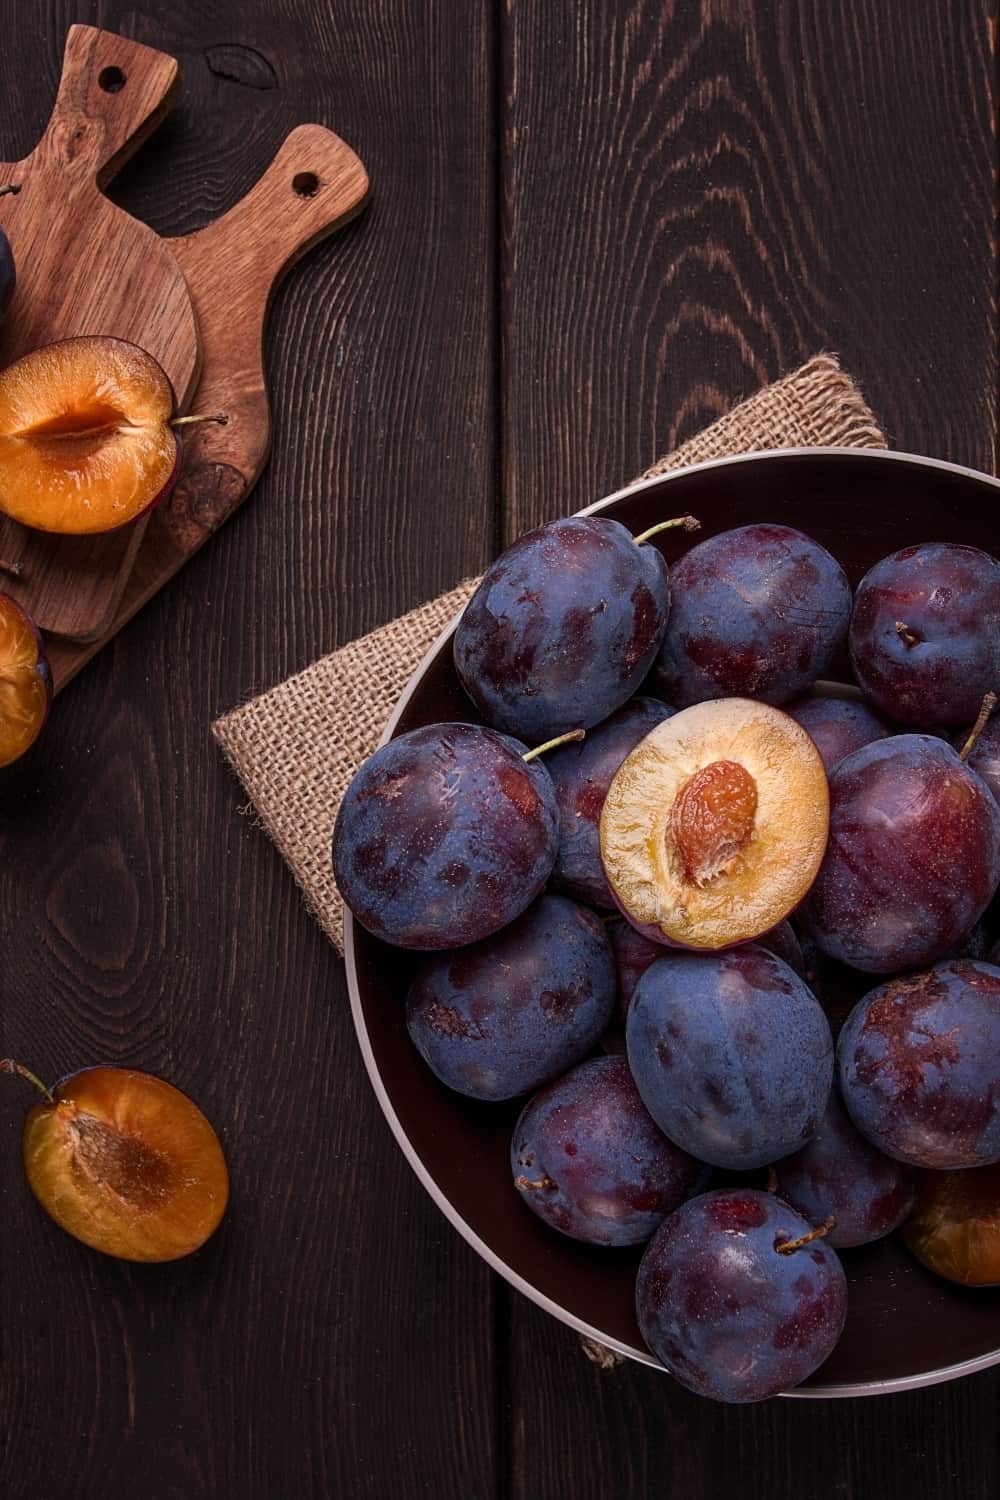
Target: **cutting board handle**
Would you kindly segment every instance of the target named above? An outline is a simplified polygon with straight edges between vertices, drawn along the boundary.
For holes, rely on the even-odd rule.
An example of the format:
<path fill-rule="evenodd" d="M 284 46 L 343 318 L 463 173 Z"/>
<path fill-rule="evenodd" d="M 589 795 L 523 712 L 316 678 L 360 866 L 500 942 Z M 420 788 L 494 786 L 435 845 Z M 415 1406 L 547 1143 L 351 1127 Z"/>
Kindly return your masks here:
<path fill-rule="evenodd" d="M 170 106 L 179 81 L 179 65 L 172 57 L 108 32 L 78 24 L 69 29 L 58 95 L 49 124 L 33 154 L 102 189 L 157 125 Z"/>

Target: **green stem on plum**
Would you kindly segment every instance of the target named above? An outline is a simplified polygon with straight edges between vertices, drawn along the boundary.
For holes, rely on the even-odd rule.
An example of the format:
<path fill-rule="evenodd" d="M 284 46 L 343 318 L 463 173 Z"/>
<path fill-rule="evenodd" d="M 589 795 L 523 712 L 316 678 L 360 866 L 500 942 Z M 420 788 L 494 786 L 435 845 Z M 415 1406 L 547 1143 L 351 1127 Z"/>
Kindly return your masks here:
<path fill-rule="evenodd" d="M 687 531 L 694 531 L 700 529 L 700 522 L 694 516 L 686 515 L 659 523 L 633 538 L 636 545 L 641 545 L 656 535 L 669 529 L 680 527 Z"/>
<path fill-rule="evenodd" d="M 578 728 L 548 741 L 526 752 L 522 757 L 523 761 L 530 762 L 541 755 L 566 743 L 581 741 L 586 737 L 584 728 Z"/>
<path fill-rule="evenodd" d="M 791 1254 L 808 1244 L 828 1234 L 836 1226 L 836 1218 L 832 1214 L 820 1225 L 807 1234 L 795 1239 L 777 1244 L 775 1248 L 781 1254 L 786 1255 Z"/>
<path fill-rule="evenodd" d="M 515 1178 L 515 1187 L 520 1191 L 544 1189 L 549 1190 L 556 1188 L 555 1182 L 547 1175 L 537 1180 L 531 1180 L 522 1174 Z"/>
<path fill-rule="evenodd" d="M 0 1073 L 5 1073 L 20 1076 L 35 1086 L 50 1103 L 54 1105 L 56 1101 L 51 1089 L 41 1081 L 37 1075 L 20 1063 L 8 1058 L 9 1059 L 0 1059 Z"/>
<path fill-rule="evenodd" d="M 225 413 L 218 413 L 214 414 L 197 414 L 178 417 L 173 419 L 170 425 L 175 428 L 206 423 L 212 423 L 222 426 L 228 425 L 229 416 Z"/>
<path fill-rule="evenodd" d="M 894 622 L 896 631 L 903 643 L 910 649 L 920 643 L 921 637 L 907 626 L 905 622 L 898 620 Z"/>
<path fill-rule="evenodd" d="M 977 743 L 993 712 L 997 708 L 998 698 L 997 693 L 991 690 L 985 695 L 976 721 L 968 737 L 959 753 L 959 759 L 965 762 Z"/>

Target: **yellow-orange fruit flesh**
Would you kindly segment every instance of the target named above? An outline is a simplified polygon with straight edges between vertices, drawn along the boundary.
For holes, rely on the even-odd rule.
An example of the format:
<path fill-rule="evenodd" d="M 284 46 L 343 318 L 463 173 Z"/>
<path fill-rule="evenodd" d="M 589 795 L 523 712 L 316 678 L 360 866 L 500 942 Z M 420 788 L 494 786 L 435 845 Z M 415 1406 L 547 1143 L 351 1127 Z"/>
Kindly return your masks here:
<path fill-rule="evenodd" d="M 938 1275 L 967 1286 L 986 1286 L 1000 1284 L 1000 1163 L 963 1170 L 926 1172 L 921 1180 L 915 1209 L 903 1228 L 904 1241 L 921 1262 Z"/>
<path fill-rule="evenodd" d="M 768 705 L 741 699 L 723 699 L 694 705 L 656 727 L 627 758 L 612 781 L 600 820 L 601 854 L 612 891 L 631 921 L 661 940 L 694 949 L 714 950 L 758 937 L 782 920 L 808 892 L 823 857 L 829 829 L 829 790 L 824 766 L 809 736 L 787 715 Z"/>
<path fill-rule="evenodd" d="M 8 596 L 0 595 L 0 768 L 11 764 L 27 751 L 37 738 L 47 718 L 51 697 L 51 678 L 42 654 L 38 632 L 24 611 Z"/>
<path fill-rule="evenodd" d="M 72 1075 L 53 1091 L 55 1102 L 42 1101 L 30 1111 L 24 1127 L 23 1154 L 28 1182 L 44 1208 L 63 1229 L 93 1248 L 123 1259 L 146 1262 L 168 1261 L 191 1253 L 207 1240 L 219 1224 L 228 1202 L 228 1171 L 218 1136 L 204 1115 L 185 1094 L 164 1081 L 146 1073 L 111 1067 L 97 1067 Z"/>
<path fill-rule="evenodd" d="M 0 373 L 0 510 L 28 527 L 60 534 L 89 534 L 113 529 L 136 518 L 159 499 L 171 485 L 178 465 L 179 443 L 170 423 L 174 409 L 174 393 L 161 365 L 137 346 L 113 338 L 81 337 L 50 344 L 17 360 Z"/>

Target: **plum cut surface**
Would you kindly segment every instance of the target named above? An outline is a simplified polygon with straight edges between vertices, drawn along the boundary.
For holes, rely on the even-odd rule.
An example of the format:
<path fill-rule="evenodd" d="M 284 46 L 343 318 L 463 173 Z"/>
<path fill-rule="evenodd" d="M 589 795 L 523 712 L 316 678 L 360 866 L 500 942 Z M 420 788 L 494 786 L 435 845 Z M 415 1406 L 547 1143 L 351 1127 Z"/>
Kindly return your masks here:
<path fill-rule="evenodd" d="M 903 1237 L 909 1249 L 928 1269 L 948 1280 L 967 1286 L 987 1287 L 1000 1285 L 1000 1168 L 999 1164 L 962 1170 L 923 1173 L 918 1191 L 915 1210 L 905 1225 Z"/>
<path fill-rule="evenodd" d="M 685 709 L 652 730 L 623 763 L 609 789 L 601 817 L 600 836 L 603 863 L 615 901 L 629 921 L 653 940 L 708 951 L 758 938 L 779 924 L 805 895 L 822 861 L 828 826 L 828 790 L 825 769 L 811 738 L 786 714 L 768 705 L 741 699 L 721 699 Z"/>
<path fill-rule="evenodd" d="M 52 680 L 39 633 L 27 614 L 9 596 L 0 594 L 0 769 L 21 757 L 37 739 L 46 722 L 52 698 Z"/>
<path fill-rule="evenodd" d="M 122 1259 L 144 1262 L 168 1261 L 193 1253 L 217 1228 L 228 1202 L 228 1171 L 218 1136 L 200 1109 L 180 1090 L 150 1074 L 113 1067 L 97 1067 L 74 1074 L 52 1089 L 53 1101 L 41 1100 L 26 1116 L 22 1145 L 26 1176 L 37 1199 L 60 1227 L 94 1249 Z"/>
<path fill-rule="evenodd" d="M 22 357 L 0 373 L 0 511 L 26 526 L 51 533 L 82 535 L 110 531 L 137 518 L 167 495 L 179 469 L 180 442 L 170 423 L 176 406 L 172 386 L 159 364 L 141 349 L 124 341 L 100 337 L 80 337 L 51 344 Z"/>

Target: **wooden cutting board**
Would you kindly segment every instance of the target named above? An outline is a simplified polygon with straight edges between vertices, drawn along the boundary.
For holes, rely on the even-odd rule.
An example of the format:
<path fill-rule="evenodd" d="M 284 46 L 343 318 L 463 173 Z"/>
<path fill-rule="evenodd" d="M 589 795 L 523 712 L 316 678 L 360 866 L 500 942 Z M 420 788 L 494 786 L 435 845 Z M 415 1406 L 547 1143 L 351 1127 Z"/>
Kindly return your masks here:
<path fill-rule="evenodd" d="M 17 272 L 17 290 L 0 334 L 0 359 L 5 363 L 47 342 L 79 334 L 108 334 L 138 343 L 157 359 L 171 379 L 180 409 L 185 410 L 199 378 L 200 352 L 196 319 L 181 267 L 158 235 L 104 198 L 102 190 L 166 113 L 179 80 L 176 60 L 120 37 L 85 26 L 73 26 L 68 34 L 60 88 L 46 133 L 29 157 L 17 164 L 0 164 L 0 184 L 16 185 L 18 192 L 0 199 L 0 221 L 12 246 Z M 144 518 L 124 529 L 94 537 L 58 537 L 31 530 L 0 516 L 0 557 L 8 566 L 0 585 L 26 606 L 41 629 L 81 640 L 92 640 L 110 626 L 147 523 Z"/>
<path fill-rule="evenodd" d="M 304 252 L 360 212 L 369 191 L 365 168 L 352 150 L 332 132 L 315 124 L 294 129 L 257 185 L 223 217 L 197 233 L 179 239 L 162 239 L 108 203 L 111 213 L 156 243 L 155 257 L 167 256 L 171 270 L 162 283 L 182 288 L 194 337 L 194 374 L 185 391 L 196 411 L 227 413 L 226 427 L 208 425 L 189 430 L 180 481 L 169 500 L 136 528 L 127 550 L 114 553 L 126 533 L 111 533 L 91 540 L 98 545 L 88 565 L 77 555 L 53 565 L 52 539 L 27 534 L 47 562 L 42 571 L 0 579 L 0 588 L 21 598 L 37 620 L 41 601 L 49 655 L 57 691 L 164 584 L 245 499 L 266 462 L 270 439 L 270 420 L 262 358 L 263 332 L 272 295 L 282 276 Z M 144 134 L 165 110 L 177 71 L 174 60 L 91 28 L 73 27 L 67 45 L 67 60 L 86 54 L 89 73 L 103 96 L 100 77 L 111 66 L 133 79 L 137 60 L 156 59 L 162 106 L 151 122 L 152 84 L 144 84 Z M 90 325 L 72 331 L 118 332 L 158 354 L 146 335 Z M 20 312 L 38 344 L 50 336 L 41 318 Z M 0 559 L 10 559 L 8 534 L 23 530 L 7 522 L 0 535 Z M 20 279 L 14 304 L 32 296 Z M 41 593 L 39 581 L 52 579 L 54 586 Z M 100 544 L 110 545 L 102 570 Z M 0 198 L 0 222 L 5 222 L 4 205 L 11 200 Z M 105 167 L 98 180 L 104 185 L 112 173 Z M 97 598 L 106 606 L 99 625 Z M 128 82 L 113 97 L 122 98 Z"/>

